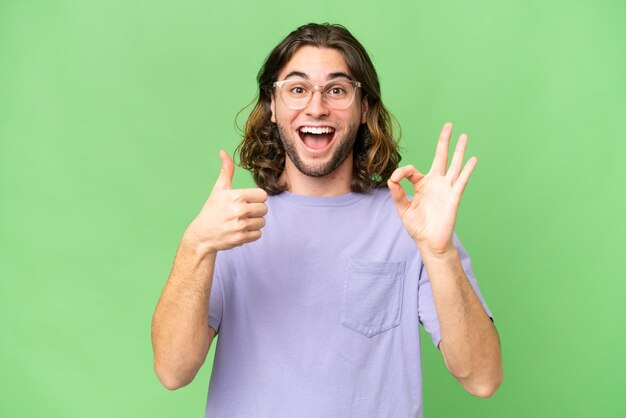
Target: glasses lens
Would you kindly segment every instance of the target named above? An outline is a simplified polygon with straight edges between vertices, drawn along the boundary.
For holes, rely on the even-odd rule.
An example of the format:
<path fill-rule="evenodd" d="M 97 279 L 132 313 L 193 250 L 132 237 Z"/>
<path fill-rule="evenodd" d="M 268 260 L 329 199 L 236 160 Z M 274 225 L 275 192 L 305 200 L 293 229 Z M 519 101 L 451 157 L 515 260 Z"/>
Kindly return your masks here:
<path fill-rule="evenodd" d="M 344 109 L 350 106 L 354 97 L 355 90 L 355 86 L 346 80 L 334 80 L 328 82 L 324 87 L 324 98 L 328 104 L 330 106 L 336 109 Z"/>
<path fill-rule="evenodd" d="M 312 92 L 313 86 L 308 82 L 301 80 L 288 80 L 281 85 L 281 95 L 284 102 L 290 109 L 302 109 L 306 107 Z"/>
<path fill-rule="evenodd" d="M 286 80 L 280 87 L 282 99 L 286 106 L 294 110 L 304 109 L 308 104 L 316 88 L 308 82 L 303 80 Z M 356 88 L 353 84 L 346 80 L 331 80 L 323 86 L 322 94 L 324 99 L 328 106 L 337 109 L 344 109 L 350 106 L 353 100 Z"/>

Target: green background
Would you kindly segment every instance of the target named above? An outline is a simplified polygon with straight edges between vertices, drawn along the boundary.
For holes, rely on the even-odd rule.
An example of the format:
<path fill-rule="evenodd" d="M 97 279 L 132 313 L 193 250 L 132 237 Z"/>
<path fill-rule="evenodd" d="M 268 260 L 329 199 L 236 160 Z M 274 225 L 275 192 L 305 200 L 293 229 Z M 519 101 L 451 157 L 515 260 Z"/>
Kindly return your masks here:
<path fill-rule="evenodd" d="M 161 387 L 153 372 L 150 333 L 151 317 L 183 230 L 199 211 L 219 171 L 219 149 L 233 152 L 239 140 L 233 116 L 255 96 L 255 76 L 269 50 L 296 26 L 311 21 L 344 23 L 368 49 L 380 75 L 385 103 L 399 120 L 403 131 L 404 162 L 428 169 L 441 125 L 453 120 L 456 134 L 469 133 L 469 152 L 480 160 L 464 196 L 456 229 L 472 257 L 482 290 L 496 318 L 504 353 L 505 381 L 494 397 L 485 401 L 466 394 L 447 372 L 437 351 L 424 340 L 425 417 L 626 417 L 625 293 L 622 237 L 625 232 L 624 120 L 626 115 L 626 3 L 622 1 L 383 1 L 253 2 L 171 1 L 50 1 L 0 0 L 0 417 L 201 417 L 211 368 L 208 360 L 192 385 L 172 393 Z M 251 186 L 249 174 L 238 168 L 234 186 Z"/>

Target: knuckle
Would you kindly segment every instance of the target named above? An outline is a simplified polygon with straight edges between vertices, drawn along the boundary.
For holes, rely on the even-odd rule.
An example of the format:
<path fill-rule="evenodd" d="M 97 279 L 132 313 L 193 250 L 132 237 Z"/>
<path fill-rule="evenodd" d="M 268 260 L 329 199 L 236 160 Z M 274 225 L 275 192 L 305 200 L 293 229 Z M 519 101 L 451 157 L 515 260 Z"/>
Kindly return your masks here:
<path fill-rule="evenodd" d="M 230 191 L 232 200 L 236 202 L 240 202 L 245 200 L 245 194 L 242 190 L 236 189 Z"/>
<path fill-rule="evenodd" d="M 237 231 L 233 236 L 233 240 L 239 244 L 240 245 L 246 242 L 246 235 L 244 231 Z"/>
<path fill-rule="evenodd" d="M 237 203 L 232 205 L 231 209 L 233 217 L 237 219 L 239 219 L 245 216 L 246 214 L 246 208 L 244 204 L 240 203 Z"/>
<path fill-rule="evenodd" d="M 240 218 L 235 221 L 235 230 L 239 232 L 240 232 L 244 231 L 247 227 L 247 223 L 242 219 Z"/>

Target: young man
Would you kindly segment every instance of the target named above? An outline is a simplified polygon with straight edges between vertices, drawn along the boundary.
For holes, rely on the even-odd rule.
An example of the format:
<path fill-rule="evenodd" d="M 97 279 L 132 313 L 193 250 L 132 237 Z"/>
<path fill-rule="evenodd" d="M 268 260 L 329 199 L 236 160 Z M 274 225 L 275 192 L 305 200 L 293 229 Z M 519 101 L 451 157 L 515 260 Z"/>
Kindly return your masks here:
<path fill-rule="evenodd" d="M 252 172 L 259 189 L 231 190 L 234 165 L 228 154 L 221 152 L 222 170 L 206 204 L 184 233 L 170 276 L 158 304 L 153 321 L 154 368 L 161 382 L 170 390 L 189 384 L 203 363 L 214 336 L 219 335 L 205 415 L 209 417 L 422 417 L 422 397 L 419 326 L 422 322 L 442 354 L 448 369 L 468 392 L 484 398 L 494 393 L 503 378 L 499 338 L 479 291 L 467 254 L 453 232 L 461 194 L 477 162 L 473 157 L 462 167 L 467 137 L 461 134 L 449 167 L 447 155 L 452 125 L 443 126 L 431 170 L 425 175 L 412 166 L 397 167 L 400 157 L 391 132 L 391 119 L 381 102 L 378 77 L 365 50 L 343 26 L 309 24 L 294 31 L 272 51 L 259 74 L 259 99 L 248 120 L 240 150 L 241 164 Z M 399 183 L 404 177 L 414 185 L 414 197 L 409 200 Z"/>

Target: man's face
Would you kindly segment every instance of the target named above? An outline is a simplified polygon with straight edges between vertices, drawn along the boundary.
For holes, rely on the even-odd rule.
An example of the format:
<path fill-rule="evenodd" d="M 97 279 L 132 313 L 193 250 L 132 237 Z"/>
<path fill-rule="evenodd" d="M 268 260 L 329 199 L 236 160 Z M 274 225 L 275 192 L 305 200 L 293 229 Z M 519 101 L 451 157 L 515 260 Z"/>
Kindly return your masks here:
<path fill-rule="evenodd" d="M 314 92 L 310 102 L 304 109 L 298 110 L 289 109 L 279 96 L 281 92 L 275 89 L 271 102 L 272 120 L 278 126 L 280 137 L 288 158 L 292 161 L 299 171 L 309 176 L 318 177 L 325 176 L 333 172 L 345 162 L 347 157 L 351 156 L 359 125 L 366 122 L 367 103 L 361 99 L 361 90 L 357 89 L 355 99 L 347 109 L 338 110 L 330 108 L 323 99 L 320 91 Z M 278 80 L 293 79 L 303 79 L 314 85 L 323 85 L 332 78 L 352 78 L 343 57 L 338 50 L 305 46 L 297 50 L 291 59 L 279 73 Z"/>

